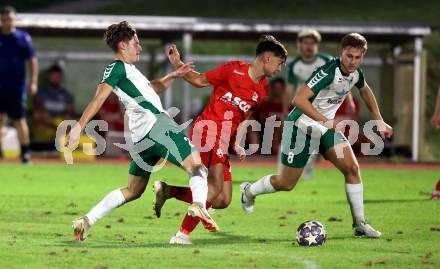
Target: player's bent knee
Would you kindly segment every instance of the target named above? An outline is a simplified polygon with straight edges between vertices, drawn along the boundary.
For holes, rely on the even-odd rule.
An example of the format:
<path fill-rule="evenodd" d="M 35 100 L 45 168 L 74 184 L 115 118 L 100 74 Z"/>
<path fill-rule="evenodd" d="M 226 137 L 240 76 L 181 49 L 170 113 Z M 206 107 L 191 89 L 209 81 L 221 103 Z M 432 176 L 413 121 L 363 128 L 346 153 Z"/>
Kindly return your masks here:
<path fill-rule="evenodd" d="M 222 178 L 214 177 L 209 177 L 208 175 L 208 184 L 210 189 L 215 193 L 220 194 L 222 192 L 223 188 L 223 180 Z"/>
<path fill-rule="evenodd" d="M 349 176 L 353 176 L 357 177 L 359 174 L 359 165 L 355 163 L 354 163 L 347 165 L 344 170 L 344 174 Z"/>
<path fill-rule="evenodd" d="M 277 185 L 278 186 L 272 186 L 278 191 L 289 191 L 293 190 L 297 182 L 296 180 L 290 180 L 286 181 L 279 181 Z"/>
<path fill-rule="evenodd" d="M 123 189 L 122 191 L 126 201 L 132 201 L 137 199 L 141 197 L 144 191 L 144 189 L 136 190 L 138 189 L 129 188 L 125 188 L 127 189 Z"/>
<path fill-rule="evenodd" d="M 141 197 L 142 196 L 142 192 L 130 192 L 130 190 L 127 194 L 126 198 L 125 196 L 126 201 L 132 201 L 137 199 Z"/>
<path fill-rule="evenodd" d="M 296 184 L 292 183 L 286 183 L 282 185 L 281 185 L 279 189 L 276 190 L 283 191 L 289 191 L 293 190 Z"/>
<path fill-rule="evenodd" d="M 219 199 L 215 200 L 212 204 L 212 207 L 216 209 L 224 209 L 228 207 L 230 205 L 231 201 L 231 197 L 225 197 L 227 198 Z"/>
<path fill-rule="evenodd" d="M 225 206 L 222 208 L 226 208 L 230 205 L 232 198 L 230 195 L 229 197 L 226 197 L 222 202 L 224 203 L 221 205 Z"/>
<path fill-rule="evenodd" d="M 199 153 L 196 151 L 194 151 L 184 160 L 181 162 L 181 166 L 189 173 L 191 173 L 192 170 L 197 167 L 203 165 L 201 161 Z"/>

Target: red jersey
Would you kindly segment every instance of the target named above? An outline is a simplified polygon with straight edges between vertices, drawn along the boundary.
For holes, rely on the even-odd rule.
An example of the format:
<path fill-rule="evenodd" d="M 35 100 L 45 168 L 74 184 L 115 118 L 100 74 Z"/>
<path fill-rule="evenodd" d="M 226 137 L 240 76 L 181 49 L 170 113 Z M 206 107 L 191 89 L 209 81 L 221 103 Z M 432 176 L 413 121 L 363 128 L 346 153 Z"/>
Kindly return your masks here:
<path fill-rule="evenodd" d="M 229 61 L 205 73 L 206 78 L 213 88 L 209 102 L 195 122 L 202 120 L 209 120 L 215 122 L 217 129 L 216 138 L 222 137 L 222 140 L 227 137 L 229 139 L 236 134 L 239 124 L 247 118 L 265 99 L 269 92 L 269 85 L 267 79 L 261 79 L 257 84 L 252 80 L 248 74 L 248 70 L 251 64 L 240 61 Z M 228 122 L 223 129 L 223 136 L 222 133 L 222 122 Z"/>

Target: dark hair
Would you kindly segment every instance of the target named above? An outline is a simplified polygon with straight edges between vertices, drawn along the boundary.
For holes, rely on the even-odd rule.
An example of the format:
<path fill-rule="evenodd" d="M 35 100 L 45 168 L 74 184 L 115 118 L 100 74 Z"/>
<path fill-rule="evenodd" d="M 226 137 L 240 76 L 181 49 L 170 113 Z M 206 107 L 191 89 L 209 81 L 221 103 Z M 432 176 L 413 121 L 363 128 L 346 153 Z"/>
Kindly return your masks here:
<path fill-rule="evenodd" d="M 56 64 L 55 64 L 51 66 L 50 66 L 48 70 L 48 73 L 56 72 L 61 73 L 63 73 L 63 69 L 60 65 Z"/>
<path fill-rule="evenodd" d="M 265 35 L 263 36 L 262 36 L 257 46 L 256 51 L 256 55 L 258 56 L 267 51 L 272 52 L 276 55 L 274 56 L 280 57 L 285 60 L 286 60 L 288 53 L 283 44 L 282 44 L 271 35 Z"/>
<path fill-rule="evenodd" d="M 272 88 L 275 84 L 279 83 L 283 85 L 284 88 L 286 84 L 286 83 L 284 79 L 285 78 L 280 77 L 276 77 L 274 78 L 270 81 L 270 85 Z"/>
<path fill-rule="evenodd" d="M 104 39 L 106 43 L 113 51 L 117 52 L 118 50 L 118 46 L 119 42 L 127 42 L 132 39 L 136 32 L 135 28 L 129 23 L 126 21 L 122 21 L 121 23 L 115 24 L 110 25 L 106 30 L 104 34 Z"/>
<path fill-rule="evenodd" d="M 367 51 L 368 48 L 367 41 L 365 38 L 365 37 L 358 33 L 351 33 L 346 35 L 342 38 L 341 45 L 342 48 L 350 47 L 362 49 L 365 51 L 363 52 Z"/>
<path fill-rule="evenodd" d="M 14 14 L 16 13 L 16 9 L 14 7 L 10 6 L 5 6 L 1 8 L 0 13 L 2 15 L 11 14 L 9 13 L 14 13 Z"/>

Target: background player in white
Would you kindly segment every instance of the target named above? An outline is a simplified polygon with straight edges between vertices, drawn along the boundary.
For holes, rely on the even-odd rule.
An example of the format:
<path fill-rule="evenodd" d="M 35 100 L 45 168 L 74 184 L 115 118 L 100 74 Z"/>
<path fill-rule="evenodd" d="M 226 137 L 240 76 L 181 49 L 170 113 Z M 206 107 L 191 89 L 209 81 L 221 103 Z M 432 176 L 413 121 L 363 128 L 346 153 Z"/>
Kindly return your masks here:
<path fill-rule="evenodd" d="M 149 81 L 133 64 L 139 61 L 139 56 L 142 49 L 135 30 L 128 22 L 124 21 L 108 27 L 104 35 L 106 42 L 115 52 L 114 61 L 105 69 L 103 78 L 97 89 L 95 96 L 86 108 L 78 123 L 73 127 L 66 140 L 67 146 L 71 148 L 78 143 L 81 131 L 85 128 L 89 120 L 93 118 L 109 95 L 114 92 L 125 106 L 128 119 L 128 130 L 134 143 L 130 152 L 134 159 L 130 166 L 127 186 L 113 190 L 83 217 L 73 222 L 74 235 L 76 240 L 85 240 L 90 226 L 116 208 L 141 196 L 145 189 L 154 165 L 162 158 L 166 159 L 188 172 L 190 177 L 189 184 L 193 195 L 192 199 L 193 203 L 188 209 L 188 214 L 216 225 L 209 215 L 205 208 L 208 188 L 207 183 L 207 170 L 202 164 L 199 154 L 186 136 L 182 133 L 163 108 L 157 93 L 161 92 L 168 88 L 177 77 L 182 77 L 193 69 L 190 64 L 184 64 L 171 73 L 157 80 Z"/>
<path fill-rule="evenodd" d="M 253 211 L 255 197 L 262 194 L 271 193 L 279 191 L 291 191 L 295 186 L 312 151 L 317 150 L 336 166 L 343 174 L 345 178 L 345 188 L 353 219 L 353 229 L 356 236 L 366 235 L 366 237 L 377 238 L 382 234 L 365 222 L 363 198 L 363 188 L 358 163 L 350 145 L 341 132 L 335 131 L 335 125 L 333 119 L 336 111 L 354 84 L 359 90 L 362 98 L 378 124 L 378 130 L 383 138 L 392 136 L 393 128 L 384 122 L 372 91 L 364 79 L 360 66 L 367 48 L 367 40 L 361 35 L 354 32 L 345 36 L 341 43 L 340 58 L 336 58 L 314 72 L 313 76 L 300 88 L 293 101 L 294 108 L 290 113 L 284 125 L 282 146 L 281 163 L 279 173 L 265 176 L 253 184 L 246 182 L 241 185 L 242 195 L 242 207 L 247 212 Z"/>

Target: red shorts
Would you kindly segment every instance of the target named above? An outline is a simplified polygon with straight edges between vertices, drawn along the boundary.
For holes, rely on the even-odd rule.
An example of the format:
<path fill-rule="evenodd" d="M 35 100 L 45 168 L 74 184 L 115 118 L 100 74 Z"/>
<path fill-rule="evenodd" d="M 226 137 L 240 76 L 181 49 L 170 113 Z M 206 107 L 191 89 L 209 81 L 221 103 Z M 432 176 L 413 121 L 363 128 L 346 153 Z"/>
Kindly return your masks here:
<path fill-rule="evenodd" d="M 191 128 L 189 136 L 192 142 L 199 150 L 202 162 L 207 168 L 209 168 L 214 165 L 220 163 L 223 165 L 223 171 L 224 181 L 231 181 L 232 179 L 231 168 L 229 160 L 228 150 L 228 146 L 221 142 L 219 138 L 211 136 L 208 136 L 205 129 L 200 132 L 194 132 L 194 123 L 192 128 Z"/>

